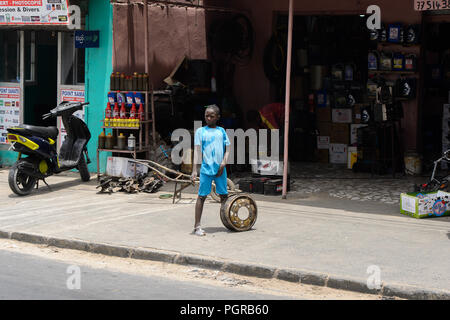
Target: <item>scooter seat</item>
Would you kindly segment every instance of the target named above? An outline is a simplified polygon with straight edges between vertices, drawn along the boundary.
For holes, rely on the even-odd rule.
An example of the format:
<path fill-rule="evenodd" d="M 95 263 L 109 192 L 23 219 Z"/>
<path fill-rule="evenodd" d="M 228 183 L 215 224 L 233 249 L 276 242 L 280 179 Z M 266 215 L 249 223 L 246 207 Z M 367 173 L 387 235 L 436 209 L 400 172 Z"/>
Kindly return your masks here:
<path fill-rule="evenodd" d="M 26 135 L 33 135 L 44 138 L 50 138 L 54 139 L 57 138 L 59 132 L 57 128 L 58 127 L 46 127 L 27 125 L 23 124 L 25 125 L 20 125 L 15 127 L 13 130 L 9 130 L 9 131 L 13 131 L 19 134 Z"/>

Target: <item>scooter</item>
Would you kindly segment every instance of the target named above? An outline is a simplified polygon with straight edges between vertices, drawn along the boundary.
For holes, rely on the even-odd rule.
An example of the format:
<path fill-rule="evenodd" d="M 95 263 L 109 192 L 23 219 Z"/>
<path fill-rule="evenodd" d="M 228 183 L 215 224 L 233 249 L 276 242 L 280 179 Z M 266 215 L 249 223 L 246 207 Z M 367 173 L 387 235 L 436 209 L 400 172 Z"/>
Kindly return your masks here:
<path fill-rule="evenodd" d="M 430 179 L 427 183 L 420 185 L 415 185 L 414 188 L 416 192 L 432 192 L 441 190 L 442 191 L 450 191 L 450 174 L 443 177 L 437 177 L 436 174 L 437 170 L 437 166 L 443 161 L 450 162 L 450 149 L 443 153 L 442 157 L 435 161 L 434 162 L 434 166 L 432 174 Z"/>
<path fill-rule="evenodd" d="M 79 110 L 90 103 L 67 102 L 63 102 L 49 112 L 41 117 L 44 119 L 60 116 L 67 134 L 58 154 L 56 146 L 56 142 L 59 132 L 57 127 L 45 127 L 26 125 L 25 124 L 9 128 L 7 136 L 8 141 L 12 144 L 10 149 L 19 153 L 18 159 L 9 171 L 8 181 L 10 187 L 13 192 L 20 196 L 24 196 L 30 194 L 35 186 L 38 188 L 39 180 L 42 180 L 50 188 L 44 179 L 50 176 L 67 170 L 78 169 L 80 173 L 82 181 L 89 181 L 90 175 L 87 166 L 90 162 L 87 152 L 87 144 L 91 137 L 90 131 L 85 123 L 80 119 L 73 115 L 75 111 Z"/>

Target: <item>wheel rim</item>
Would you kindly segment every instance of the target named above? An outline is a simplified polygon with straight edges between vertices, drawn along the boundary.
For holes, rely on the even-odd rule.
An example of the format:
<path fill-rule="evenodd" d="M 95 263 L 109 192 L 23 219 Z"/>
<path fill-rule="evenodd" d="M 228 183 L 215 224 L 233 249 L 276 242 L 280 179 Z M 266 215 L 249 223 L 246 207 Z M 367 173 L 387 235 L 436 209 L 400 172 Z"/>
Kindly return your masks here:
<path fill-rule="evenodd" d="M 15 179 L 18 189 L 22 191 L 27 191 L 31 189 L 34 185 L 35 183 L 35 179 L 32 177 L 23 173 L 16 171 L 16 179 Z"/>
<path fill-rule="evenodd" d="M 225 206 L 225 217 L 232 228 L 238 231 L 245 231 L 249 230 L 253 226 L 256 221 L 257 215 L 257 207 L 255 201 L 250 197 L 245 195 L 241 195 L 230 199 L 232 199 L 229 204 Z"/>

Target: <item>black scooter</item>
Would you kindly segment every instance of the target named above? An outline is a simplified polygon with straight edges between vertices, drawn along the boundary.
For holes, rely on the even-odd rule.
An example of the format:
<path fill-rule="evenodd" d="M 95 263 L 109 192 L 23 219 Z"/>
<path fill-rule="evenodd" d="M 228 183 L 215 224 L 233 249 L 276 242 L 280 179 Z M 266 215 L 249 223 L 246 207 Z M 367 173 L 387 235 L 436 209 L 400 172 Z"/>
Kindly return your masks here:
<path fill-rule="evenodd" d="M 12 144 L 11 149 L 19 153 L 18 159 L 10 170 L 8 178 L 9 185 L 12 191 L 18 195 L 22 196 L 30 194 L 34 186 L 38 187 L 38 181 L 41 180 L 48 186 L 44 179 L 54 174 L 73 169 L 78 169 L 80 173 L 82 181 L 89 181 L 90 175 L 87 166 L 90 162 L 87 152 L 87 144 L 91 137 L 90 131 L 85 123 L 80 119 L 72 115 L 75 111 L 80 110 L 89 103 L 63 102 L 49 112 L 41 117 L 44 119 L 61 116 L 67 135 L 62 145 L 58 156 L 56 145 L 57 137 L 59 132 L 56 127 L 43 127 L 27 125 L 21 125 L 7 129 L 7 139 Z"/>

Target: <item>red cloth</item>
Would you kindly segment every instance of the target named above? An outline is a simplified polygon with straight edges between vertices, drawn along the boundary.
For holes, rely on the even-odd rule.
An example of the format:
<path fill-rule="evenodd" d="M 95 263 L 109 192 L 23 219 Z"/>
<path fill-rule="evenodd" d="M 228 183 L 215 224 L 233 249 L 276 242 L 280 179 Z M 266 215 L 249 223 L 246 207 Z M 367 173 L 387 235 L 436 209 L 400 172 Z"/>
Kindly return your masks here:
<path fill-rule="evenodd" d="M 259 110 L 259 113 L 261 117 L 262 122 L 270 129 L 279 129 L 283 126 L 285 111 L 285 107 L 283 103 L 274 103 L 266 105 Z"/>

